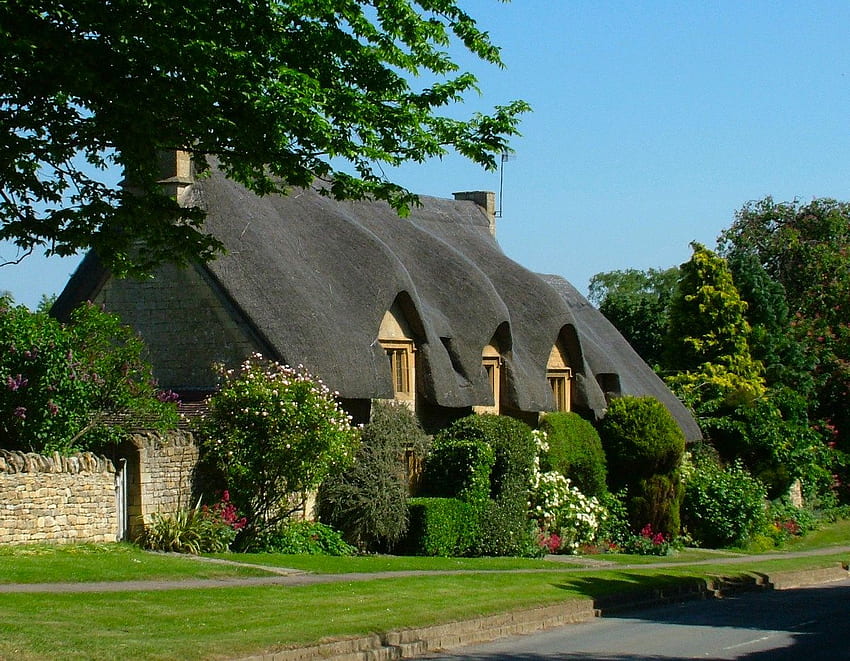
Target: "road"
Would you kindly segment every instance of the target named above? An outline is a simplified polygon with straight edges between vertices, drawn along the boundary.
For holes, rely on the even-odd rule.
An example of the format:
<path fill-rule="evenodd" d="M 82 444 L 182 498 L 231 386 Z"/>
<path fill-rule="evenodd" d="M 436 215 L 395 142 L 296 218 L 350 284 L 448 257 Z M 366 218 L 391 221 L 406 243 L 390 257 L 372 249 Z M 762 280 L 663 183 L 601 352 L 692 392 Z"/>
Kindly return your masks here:
<path fill-rule="evenodd" d="M 582 624 L 567 626 L 533 635 L 509 638 L 486 644 L 452 650 L 452 655 L 431 655 L 432 661 L 561 661 L 576 659 L 617 661 L 703 659 L 736 659 L 782 661 L 850 660 L 850 579 L 837 582 L 791 590 L 745 593 L 719 600 L 690 602 L 601 618 Z"/>

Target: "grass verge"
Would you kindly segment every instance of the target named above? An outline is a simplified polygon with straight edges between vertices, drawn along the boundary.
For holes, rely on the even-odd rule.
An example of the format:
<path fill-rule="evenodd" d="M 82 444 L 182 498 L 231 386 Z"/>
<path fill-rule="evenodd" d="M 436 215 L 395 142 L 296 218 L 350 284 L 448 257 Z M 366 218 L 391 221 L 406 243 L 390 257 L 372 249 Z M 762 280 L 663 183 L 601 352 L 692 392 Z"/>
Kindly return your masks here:
<path fill-rule="evenodd" d="M 36 545 L 16 547 L 0 546 L 0 583 L 33 583 L 156 580 L 174 580 L 202 578 L 222 578 L 267 575 L 264 571 L 251 568 L 197 562 L 191 558 L 145 552 L 130 544 L 82 544 L 78 545 Z"/>

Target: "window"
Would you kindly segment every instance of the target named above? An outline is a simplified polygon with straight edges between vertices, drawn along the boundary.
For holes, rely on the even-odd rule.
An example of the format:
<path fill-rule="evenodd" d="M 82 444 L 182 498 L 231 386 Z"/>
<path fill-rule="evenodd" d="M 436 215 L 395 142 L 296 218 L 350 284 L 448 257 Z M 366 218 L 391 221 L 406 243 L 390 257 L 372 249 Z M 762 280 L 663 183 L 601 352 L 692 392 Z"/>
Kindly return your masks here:
<path fill-rule="evenodd" d="M 565 348 L 564 343 L 559 339 L 552 348 L 547 364 L 547 380 L 552 392 L 556 411 L 566 412 L 571 410 L 571 382 L 573 375 L 572 370 L 569 366 L 569 355 Z"/>
<path fill-rule="evenodd" d="M 486 374 L 493 399 L 493 403 L 489 405 L 479 406 L 474 406 L 473 409 L 476 413 L 490 413 L 499 414 L 501 411 L 501 388 L 503 372 L 502 365 L 502 359 L 497 349 L 492 345 L 488 345 L 484 350 L 482 356 L 482 364 Z"/>
<path fill-rule="evenodd" d="M 396 302 L 385 314 L 379 330 L 378 341 L 387 355 L 389 371 L 393 389 L 393 399 L 414 408 L 416 396 L 416 380 L 415 371 L 416 367 L 415 348 L 412 333 L 399 304 Z"/>
<path fill-rule="evenodd" d="M 571 394 L 570 390 L 571 370 L 566 368 L 562 369 L 550 369 L 547 373 L 547 380 L 552 391 L 556 410 L 565 412 L 570 410 L 570 406 Z"/>
<path fill-rule="evenodd" d="M 413 400 L 415 395 L 414 364 L 415 366 L 413 341 L 390 341 L 384 340 L 380 342 L 388 358 L 395 397 L 398 400 Z"/>

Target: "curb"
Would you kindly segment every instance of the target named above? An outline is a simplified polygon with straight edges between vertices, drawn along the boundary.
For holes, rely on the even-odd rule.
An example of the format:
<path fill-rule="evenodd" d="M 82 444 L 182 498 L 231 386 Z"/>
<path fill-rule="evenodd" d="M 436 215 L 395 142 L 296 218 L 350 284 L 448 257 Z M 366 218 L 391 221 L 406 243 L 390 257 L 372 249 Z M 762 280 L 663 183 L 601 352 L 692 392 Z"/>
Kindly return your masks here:
<path fill-rule="evenodd" d="M 390 661 L 421 656 L 434 652 L 515 635 L 529 634 L 574 623 L 584 622 L 613 613 L 701 599 L 718 599 L 742 592 L 756 590 L 783 590 L 843 580 L 850 576 L 846 567 L 839 565 L 833 567 L 752 575 L 733 579 L 724 578 L 684 581 L 664 588 L 641 592 L 610 595 L 596 600 L 588 598 L 568 601 L 558 604 L 432 626 L 395 631 L 242 657 L 238 661 Z"/>

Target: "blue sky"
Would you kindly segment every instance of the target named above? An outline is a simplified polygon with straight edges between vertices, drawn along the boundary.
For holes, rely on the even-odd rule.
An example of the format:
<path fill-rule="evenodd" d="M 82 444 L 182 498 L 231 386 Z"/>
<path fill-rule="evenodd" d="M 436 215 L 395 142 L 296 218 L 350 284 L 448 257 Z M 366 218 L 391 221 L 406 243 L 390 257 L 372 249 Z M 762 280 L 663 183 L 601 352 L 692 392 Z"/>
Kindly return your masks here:
<path fill-rule="evenodd" d="M 534 271 L 562 274 L 584 291 L 592 274 L 613 269 L 667 267 L 687 260 L 693 239 L 710 246 L 744 203 L 770 195 L 779 200 L 831 197 L 850 200 L 850 43 L 846 35 L 850 14 L 849 2 L 568 2 L 564 0 L 515 0 L 510 5 L 490 0 L 460 1 L 503 49 L 504 71 L 462 56 L 462 65 L 478 74 L 483 94 L 469 99 L 464 111 L 481 111 L 516 98 L 527 100 L 535 111 L 524 118 L 514 160 L 506 163 L 502 219 L 498 220 L 497 236 L 506 254 Z M 455 190 L 498 190 L 499 178 L 454 157 L 396 170 L 391 176 L 418 193 L 449 198 Z M 30 257 L 22 265 L 0 267 L 0 290 L 11 290 L 16 300 L 34 307 L 43 294 L 59 293 L 79 260 Z M 0 244 L 0 258 L 14 257 L 14 250 Z"/>

